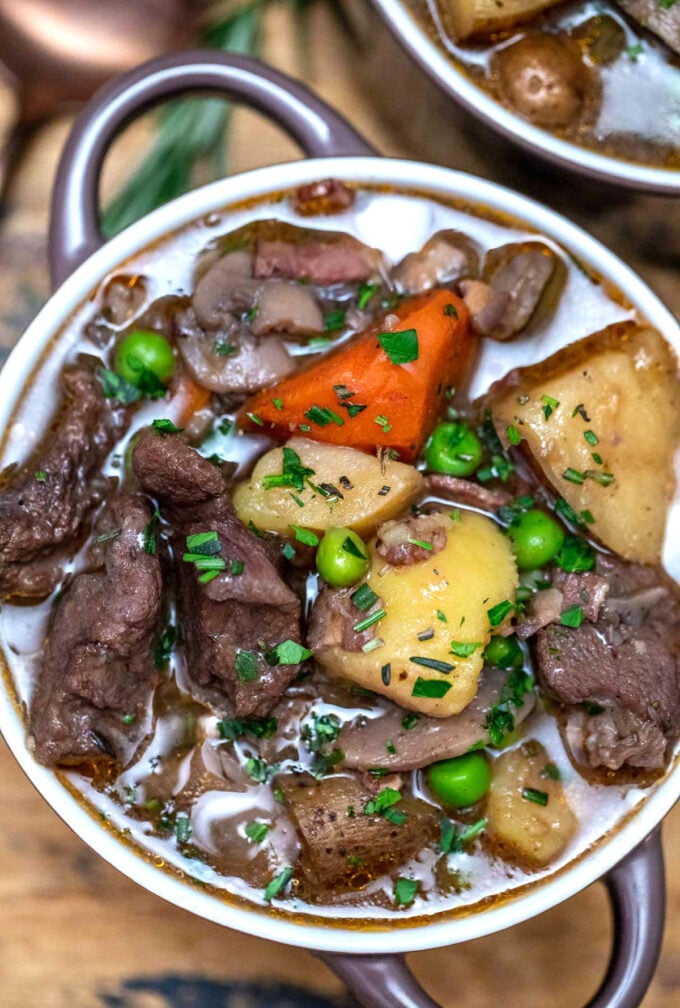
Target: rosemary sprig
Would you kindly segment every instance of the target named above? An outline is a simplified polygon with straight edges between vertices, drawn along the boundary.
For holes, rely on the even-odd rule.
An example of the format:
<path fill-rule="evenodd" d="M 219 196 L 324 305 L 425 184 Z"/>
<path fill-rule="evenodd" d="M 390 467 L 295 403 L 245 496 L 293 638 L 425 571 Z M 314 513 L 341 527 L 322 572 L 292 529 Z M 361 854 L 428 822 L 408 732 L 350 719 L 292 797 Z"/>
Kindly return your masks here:
<path fill-rule="evenodd" d="M 104 211 L 102 225 L 103 233 L 109 238 L 151 211 L 187 191 L 195 184 L 224 176 L 226 172 L 226 144 L 232 108 L 228 102 L 213 98 L 188 98 L 166 103 L 159 111 L 157 134 L 149 151 Z M 230 3 L 225 15 L 223 3 L 215 3 L 220 13 L 203 31 L 200 43 L 210 48 L 254 56 L 260 55 L 264 21 L 268 8 L 278 1 L 288 5 L 297 23 L 295 35 L 299 42 L 300 62 L 309 74 L 308 56 L 312 48 L 309 37 L 309 16 L 313 7 L 323 4 L 329 7 L 338 22 L 348 34 L 355 34 L 340 0 L 241 0 L 237 4 Z"/>

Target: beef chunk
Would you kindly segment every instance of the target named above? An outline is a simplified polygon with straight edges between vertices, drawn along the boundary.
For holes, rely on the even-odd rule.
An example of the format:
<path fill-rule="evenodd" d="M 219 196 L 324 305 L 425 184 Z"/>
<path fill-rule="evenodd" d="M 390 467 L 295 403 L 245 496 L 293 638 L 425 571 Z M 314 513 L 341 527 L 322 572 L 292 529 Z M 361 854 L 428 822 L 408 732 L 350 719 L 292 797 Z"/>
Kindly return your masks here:
<path fill-rule="evenodd" d="M 307 880 L 314 886 L 322 885 L 351 886 L 356 876 L 374 877 L 402 865 L 426 845 L 435 835 L 438 821 L 434 808 L 414 798 L 405 798 L 390 808 L 398 813 L 395 822 L 380 814 L 366 814 L 366 806 L 375 797 L 354 777 L 335 776 L 316 781 L 308 774 L 279 776 L 276 780 L 283 793 L 287 809 L 302 841 L 302 853 L 300 865 Z"/>
<path fill-rule="evenodd" d="M 600 613 L 609 593 L 610 585 L 606 578 L 595 572 L 567 573 L 559 570 L 553 578 L 553 585 L 562 591 L 562 611 L 576 605 L 581 607 L 584 619 L 594 622 L 598 620 Z"/>
<path fill-rule="evenodd" d="M 674 590 L 659 572 L 641 565 L 627 565 L 612 558 L 598 559 L 598 574 L 608 582 L 609 592 L 594 623 L 585 621 L 576 629 L 553 625 L 539 631 L 535 639 L 535 654 L 539 679 L 545 691 L 567 706 L 588 703 L 590 711 L 598 711 L 582 726 L 586 736 L 583 746 L 592 765 L 604 765 L 614 769 L 626 762 L 635 765 L 649 766 L 650 752 L 655 752 L 656 766 L 662 766 L 666 745 L 661 752 L 658 735 L 668 739 L 676 734 L 680 725 L 680 607 Z"/>
<path fill-rule="evenodd" d="M 326 178 L 300 187 L 295 191 L 292 201 L 294 209 L 302 215 L 307 216 L 327 215 L 339 213 L 349 209 L 353 205 L 356 193 L 341 181 L 331 178 Z"/>
<path fill-rule="evenodd" d="M 383 523 L 377 531 L 377 551 L 391 566 L 398 567 L 410 565 L 427 560 L 446 547 L 447 539 L 447 531 L 452 527 L 448 516 L 437 512 L 397 520 L 390 520 Z M 426 543 L 425 548 L 417 543 Z"/>
<path fill-rule="evenodd" d="M 339 233 L 300 242 L 293 242 L 277 239 L 258 239 L 255 252 L 254 275 L 259 278 L 266 279 L 273 277 L 302 280 L 323 285 L 343 282 L 348 283 L 365 280 L 378 272 L 382 261 L 381 254 L 366 246 L 348 234 Z"/>
<path fill-rule="evenodd" d="M 65 369 L 62 375 L 63 401 L 51 432 L 25 464 L 13 470 L 6 470 L 0 480 L 0 597 L 19 596 L 37 598 L 46 596 L 60 580 L 66 555 L 82 533 L 84 525 L 94 507 L 102 501 L 110 484 L 99 472 L 103 462 L 123 427 L 124 413 L 106 401 L 92 364 L 83 361 Z"/>
<path fill-rule="evenodd" d="M 320 651 L 333 647 L 341 647 L 346 651 L 359 652 L 374 636 L 375 626 L 359 632 L 353 629 L 359 618 L 369 615 L 382 606 L 379 598 L 367 611 L 360 613 L 350 598 L 356 587 L 344 588 L 333 588 L 325 585 L 318 595 L 311 611 L 308 629 L 308 640 L 310 648 L 314 651 Z"/>
<path fill-rule="evenodd" d="M 513 496 L 505 490 L 494 489 L 463 479 L 443 474 L 429 474 L 426 478 L 426 483 L 429 493 L 453 502 L 488 511 L 493 511 L 511 502 Z"/>
<path fill-rule="evenodd" d="M 594 767 L 602 766 L 617 771 L 625 762 L 632 766 L 652 769 L 663 768 L 668 741 L 659 726 L 619 706 L 615 705 L 600 709 L 596 707 L 589 712 L 580 708 L 571 708 L 567 718 L 567 739 L 571 749 L 582 761 Z"/>
<path fill-rule="evenodd" d="M 101 560 L 103 568 L 75 576 L 54 608 L 37 685 L 30 712 L 30 729 L 36 759 L 47 766 L 79 763 L 104 758 L 126 764 L 145 732 L 150 701 L 157 677 L 152 654 L 154 637 L 160 616 L 162 587 L 159 558 L 143 551 L 143 533 L 151 517 L 151 509 L 141 496 L 129 495 L 114 498 L 99 522 L 98 531 L 118 534 L 93 547 L 91 558 L 96 565 Z"/>
<path fill-rule="evenodd" d="M 237 518 L 220 472 L 176 435 L 161 435 L 148 431 L 141 436 L 133 454 L 133 468 L 144 489 L 158 499 L 170 524 L 171 542 L 176 560 L 178 614 L 184 640 L 186 689 L 197 699 L 210 705 L 220 713 L 233 713 L 240 717 L 263 717 L 272 709 L 297 673 L 300 664 L 273 664 L 272 650 L 285 640 L 301 641 L 299 600 L 279 575 L 268 554 L 266 544 L 248 531 Z M 187 537 L 206 532 L 216 532 L 225 571 L 206 583 L 199 580 L 201 572 L 193 562 L 180 559 L 188 552 Z"/>

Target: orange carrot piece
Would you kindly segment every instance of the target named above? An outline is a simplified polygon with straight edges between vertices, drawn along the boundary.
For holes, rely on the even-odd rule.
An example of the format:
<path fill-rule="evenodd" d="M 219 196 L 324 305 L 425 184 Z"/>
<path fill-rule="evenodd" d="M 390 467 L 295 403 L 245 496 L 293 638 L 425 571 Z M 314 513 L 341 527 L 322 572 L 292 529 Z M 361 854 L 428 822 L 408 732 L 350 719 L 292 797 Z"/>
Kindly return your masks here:
<path fill-rule="evenodd" d="M 449 290 L 437 290 L 404 301 L 365 333 L 306 369 L 253 396 L 244 406 L 238 422 L 244 428 L 283 441 L 300 432 L 314 440 L 352 447 L 371 453 L 378 447 L 395 450 L 402 461 L 414 461 L 442 410 L 442 398 L 447 386 L 460 384 L 466 373 L 476 341 L 469 324 L 469 312 L 463 301 Z M 417 359 L 404 363 L 394 363 L 380 342 L 379 335 L 385 332 L 387 319 L 391 333 L 415 330 L 417 337 Z"/>

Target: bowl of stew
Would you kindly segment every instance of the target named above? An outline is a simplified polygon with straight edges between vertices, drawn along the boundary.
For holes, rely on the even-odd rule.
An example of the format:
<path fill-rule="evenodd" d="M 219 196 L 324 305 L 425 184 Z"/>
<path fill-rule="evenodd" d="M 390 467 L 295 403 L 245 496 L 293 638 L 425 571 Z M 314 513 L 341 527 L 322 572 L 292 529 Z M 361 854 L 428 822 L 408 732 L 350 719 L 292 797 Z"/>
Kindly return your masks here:
<path fill-rule="evenodd" d="M 674 4 L 639 0 L 614 0 L 595 4 L 578 0 L 567 3 L 523 2 L 490 5 L 483 0 L 461 3 L 456 0 L 375 0 L 374 6 L 403 48 L 443 91 L 488 126 L 537 156 L 595 179 L 650 192 L 677 194 L 680 188 L 680 72 L 677 65 L 680 48 L 680 16 Z"/>
<path fill-rule="evenodd" d="M 469 940 L 535 915 L 607 874 L 621 935 L 597 1004 L 637 1005 L 654 968 L 663 926 L 663 883 L 657 826 L 678 796 L 680 557 L 677 547 L 678 323 L 624 263 L 567 220 L 508 190 L 449 169 L 376 157 L 348 124 L 296 82 L 247 59 L 195 52 L 153 62 L 109 85 L 81 116 L 65 149 L 55 187 L 50 260 L 57 290 L 14 351 L 3 372 L 0 509 L 0 641 L 4 670 L 0 727 L 20 765 L 59 815 L 102 856 L 146 888 L 217 923 L 323 953 L 366 1004 L 431 1003 L 392 954 Z M 196 89 L 217 91 L 266 111 L 299 141 L 311 159 L 252 171 L 198 190 L 153 213 L 104 245 L 98 234 L 96 195 L 99 171 L 110 139 L 132 115 L 160 98 Z"/>

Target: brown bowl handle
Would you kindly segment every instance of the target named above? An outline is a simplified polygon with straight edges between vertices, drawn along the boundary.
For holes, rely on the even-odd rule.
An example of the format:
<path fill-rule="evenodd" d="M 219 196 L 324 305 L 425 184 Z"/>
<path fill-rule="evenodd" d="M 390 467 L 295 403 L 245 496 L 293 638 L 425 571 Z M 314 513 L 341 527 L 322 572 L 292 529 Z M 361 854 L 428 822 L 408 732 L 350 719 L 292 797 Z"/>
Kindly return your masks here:
<path fill-rule="evenodd" d="M 584 1008 L 638 1008 L 651 981 L 659 958 L 663 934 L 665 907 L 664 863 L 660 826 L 607 874 L 604 880 L 608 890 L 613 912 L 614 936 L 613 949 L 606 974 L 598 991 Z M 320 957 L 342 980 L 364 1008 L 439 1008 L 416 981 L 401 955 L 350 955 L 319 953 Z"/>
<path fill-rule="evenodd" d="M 115 78 L 100 89 L 78 117 L 61 156 L 53 192 L 49 241 L 49 261 L 53 286 L 57 287 L 90 255 L 105 242 L 99 227 L 99 180 L 104 157 L 113 139 L 133 118 L 159 101 L 188 92 L 216 92 L 226 98 L 245 103 L 278 123 L 310 157 L 374 155 L 375 151 L 343 118 L 302 84 L 255 59 L 207 50 L 196 50 L 157 58 Z"/>

